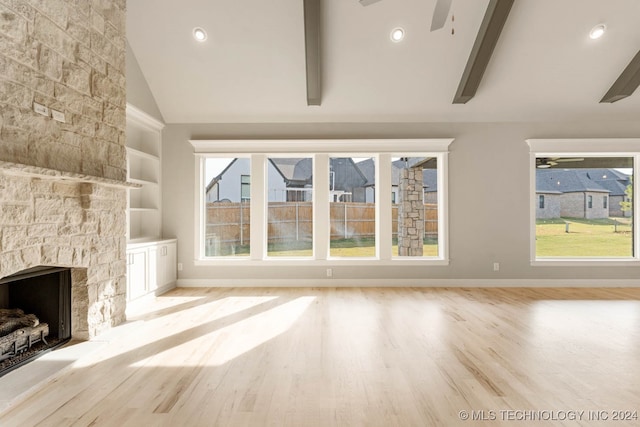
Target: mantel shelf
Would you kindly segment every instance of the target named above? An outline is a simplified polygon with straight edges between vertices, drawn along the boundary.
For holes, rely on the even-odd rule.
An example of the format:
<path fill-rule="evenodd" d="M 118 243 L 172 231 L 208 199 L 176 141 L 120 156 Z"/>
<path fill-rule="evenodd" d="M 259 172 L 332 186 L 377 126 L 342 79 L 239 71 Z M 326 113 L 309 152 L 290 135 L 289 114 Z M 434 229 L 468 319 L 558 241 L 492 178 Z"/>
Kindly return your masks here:
<path fill-rule="evenodd" d="M 44 179 L 69 181 L 83 183 L 99 184 L 107 186 L 122 188 L 139 188 L 140 184 L 100 177 L 77 173 L 57 170 L 41 167 L 10 162 L 0 161 L 0 170 L 7 174 L 22 176 L 34 177 Z"/>

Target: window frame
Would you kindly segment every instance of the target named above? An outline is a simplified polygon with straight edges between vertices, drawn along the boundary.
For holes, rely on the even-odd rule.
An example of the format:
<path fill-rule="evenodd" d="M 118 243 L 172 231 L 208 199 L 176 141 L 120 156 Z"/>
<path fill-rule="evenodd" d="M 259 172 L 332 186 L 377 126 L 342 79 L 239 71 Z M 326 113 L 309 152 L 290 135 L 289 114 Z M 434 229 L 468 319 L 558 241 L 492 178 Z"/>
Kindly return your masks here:
<path fill-rule="evenodd" d="M 453 138 L 433 139 L 368 139 L 346 140 L 189 140 L 194 148 L 196 186 L 195 190 L 194 265 L 206 266 L 227 264 L 232 261 L 236 265 L 354 265 L 396 265 L 400 264 L 431 265 L 449 265 L 448 218 L 448 150 Z M 386 238 L 391 232 L 391 156 L 397 153 L 434 157 L 438 158 L 438 202 L 439 250 L 438 257 L 410 257 L 392 258 L 391 239 Z M 204 195 L 203 186 L 204 160 L 209 157 L 250 157 L 252 182 L 251 189 L 251 253 L 249 257 L 204 257 Z M 376 162 L 376 184 L 374 197 L 376 202 L 376 256 L 371 258 L 329 257 L 329 157 L 374 157 Z M 312 157 L 314 182 L 313 203 L 314 228 L 313 233 L 313 258 L 302 257 L 290 258 L 268 257 L 266 244 L 267 198 L 265 191 L 268 185 L 266 164 L 269 157 L 284 157 L 289 156 Z"/>
<path fill-rule="evenodd" d="M 530 202 L 530 265 L 535 266 L 582 266 L 589 265 L 628 266 L 638 266 L 640 262 L 640 232 L 635 229 L 632 243 L 635 253 L 630 257 L 537 257 L 536 252 L 536 208 L 537 204 L 536 191 L 536 157 L 628 157 L 633 159 L 633 182 L 637 182 L 638 168 L 640 164 L 640 138 L 595 138 L 593 139 L 526 139 L 530 152 L 530 160 L 529 164 L 530 180 L 529 198 Z M 637 186 L 633 186 L 633 223 L 638 225 L 640 203 Z"/>
<path fill-rule="evenodd" d="M 316 231 L 314 226 L 312 230 L 312 256 L 307 256 L 285 257 L 269 255 L 268 250 L 268 222 L 269 218 L 268 213 L 268 209 L 269 197 L 267 192 L 269 185 L 269 167 L 270 159 L 289 158 L 310 158 L 312 162 L 312 171 L 315 171 L 315 165 L 316 161 L 313 154 L 301 152 L 295 152 L 293 153 L 269 153 L 264 155 L 264 188 L 265 192 L 264 209 L 264 231 L 263 240 L 264 252 L 262 260 L 267 261 L 311 261 L 315 259 L 316 245 L 315 247 Z M 315 195 L 316 189 L 316 178 L 314 173 L 312 173 L 312 222 L 315 222 L 314 217 L 316 213 L 316 199 Z M 286 197 L 288 202 L 288 191 Z"/>

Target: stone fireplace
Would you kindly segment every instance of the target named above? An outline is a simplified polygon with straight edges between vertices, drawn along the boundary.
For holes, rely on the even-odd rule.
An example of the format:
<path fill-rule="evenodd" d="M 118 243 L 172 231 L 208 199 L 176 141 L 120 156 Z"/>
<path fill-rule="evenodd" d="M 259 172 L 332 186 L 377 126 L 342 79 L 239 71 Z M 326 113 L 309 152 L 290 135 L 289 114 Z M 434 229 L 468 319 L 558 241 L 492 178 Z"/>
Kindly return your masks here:
<path fill-rule="evenodd" d="M 0 277 L 5 277 L 35 267 L 71 267 L 72 286 L 71 299 L 72 314 L 71 331 L 74 338 L 89 339 L 124 321 L 126 304 L 126 215 L 126 190 L 108 182 L 104 184 L 84 182 L 77 176 L 75 180 L 15 175 L 21 168 L 15 165 L 9 168 L 0 161 Z"/>
<path fill-rule="evenodd" d="M 90 339 L 125 320 L 126 296 L 126 182 L 125 115 L 126 101 L 125 82 L 125 22 L 126 0 L 51 0 L 35 2 L 0 0 L 0 279 L 35 267 L 65 267 L 71 269 L 72 282 L 71 299 L 72 337 L 79 339 Z"/>

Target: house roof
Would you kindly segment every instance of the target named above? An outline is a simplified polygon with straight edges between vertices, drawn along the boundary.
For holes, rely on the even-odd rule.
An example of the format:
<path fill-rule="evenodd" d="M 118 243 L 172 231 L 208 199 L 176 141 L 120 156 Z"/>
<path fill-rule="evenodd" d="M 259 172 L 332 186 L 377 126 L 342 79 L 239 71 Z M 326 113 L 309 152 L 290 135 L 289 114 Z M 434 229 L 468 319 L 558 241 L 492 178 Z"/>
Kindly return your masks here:
<path fill-rule="evenodd" d="M 350 191 L 354 188 L 362 187 L 367 184 L 367 177 L 353 159 L 348 157 L 332 157 L 330 160 L 331 171 L 334 172 L 333 189 L 339 191 Z M 312 183 L 313 169 L 313 163 L 312 158 L 271 158 L 269 159 L 276 169 L 290 186 L 304 186 Z"/>
<path fill-rule="evenodd" d="M 625 196 L 625 191 L 630 182 L 630 176 L 616 169 L 604 168 L 585 169 L 584 172 L 588 178 L 594 181 L 604 188 L 610 191 L 610 195 L 615 196 Z"/>
<path fill-rule="evenodd" d="M 235 158 L 217 175 L 217 176 L 213 177 L 206 187 L 206 193 L 208 193 L 212 189 L 215 184 L 221 180 L 226 171 L 239 159 Z"/>
<path fill-rule="evenodd" d="M 312 158 L 270 158 L 269 160 L 286 182 L 287 185 L 299 187 L 312 184 L 313 168 Z"/>
<path fill-rule="evenodd" d="M 536 169 L 536 192 L 552 194 L 556 193 L 585 192 L 597 192 L 608 193 L 611 195 L 623 195 L 626 187 L 629 181 L 629 177 L 623 173 L 614 169 Z"/>

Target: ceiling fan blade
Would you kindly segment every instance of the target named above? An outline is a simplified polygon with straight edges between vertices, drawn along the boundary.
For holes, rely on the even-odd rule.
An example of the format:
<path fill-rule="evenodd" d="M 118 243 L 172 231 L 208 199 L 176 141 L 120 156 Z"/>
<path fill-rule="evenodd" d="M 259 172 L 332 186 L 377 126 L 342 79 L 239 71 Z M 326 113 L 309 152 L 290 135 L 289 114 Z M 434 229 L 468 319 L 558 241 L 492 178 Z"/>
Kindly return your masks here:
<path fill-rule="evenodd" d="M 437 0 L 432 19 L 432 22 L 430 31 L 434 31 L 443 28 L 447 20 L 451 6 L 452 0 Z"/>
<path fill-rule="evenodd" d="M 362 6 L 367 6 L 374 3 L 381 1 L 382 0 L 359 0 L 359 1 Z"/>
<path fill-rule="evenodd" d="M 557 163 L 568 162 L 575 162 L 584 161 L 584 158 L 556 158 L 552 160 Z"/>

